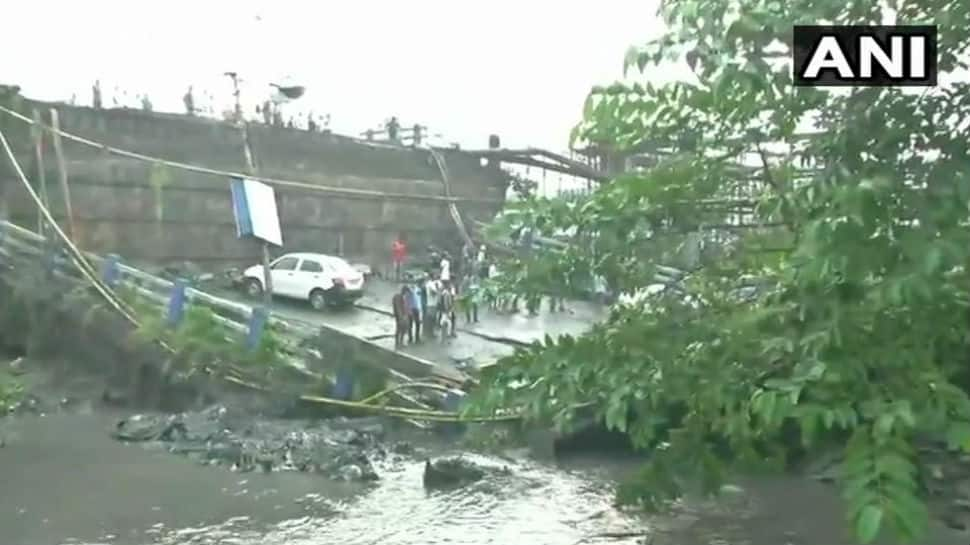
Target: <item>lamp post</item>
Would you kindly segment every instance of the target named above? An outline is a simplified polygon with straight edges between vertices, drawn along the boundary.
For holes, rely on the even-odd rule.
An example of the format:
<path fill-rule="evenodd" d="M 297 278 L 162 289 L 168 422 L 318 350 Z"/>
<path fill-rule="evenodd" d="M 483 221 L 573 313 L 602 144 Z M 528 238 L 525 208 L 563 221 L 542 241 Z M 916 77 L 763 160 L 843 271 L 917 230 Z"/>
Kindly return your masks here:
<path fill-rule="evenodd" d="M 239 80 L 237 72 L 226 72 L 225 75 L 232 79 L 233 87 L 233 92 L 235 104 L 234 115 L 235 120 L 240 129 L 246 162 L 247 174 L 256 175 L 257 171 L 250 144 L 248 129 L 248 125 L 243 114 L 240 97 Z M 263 276 L 263 293 L 264 303 L 268 309 L 272 303 L 273 284 L 270 269 L 270 257 L 269 242 L 261 241 Z"/>

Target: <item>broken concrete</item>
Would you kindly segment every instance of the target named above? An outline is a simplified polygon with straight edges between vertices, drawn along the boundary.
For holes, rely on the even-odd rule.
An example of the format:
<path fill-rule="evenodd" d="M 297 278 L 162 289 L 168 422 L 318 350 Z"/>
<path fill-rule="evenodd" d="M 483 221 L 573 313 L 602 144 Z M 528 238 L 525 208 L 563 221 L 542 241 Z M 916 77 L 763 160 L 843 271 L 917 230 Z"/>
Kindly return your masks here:
<path fill-rule="evenodd" d="M 162 447 L 170 452 L 190 457 L 202 464 L 222 466 L 237 471 L 297 471 L 321 475 L 334 480 L 373 481 L 380 479 L 372 461 L 385 459 L 389 454 L 384 445 L 386 423 L 378 418 L 311 420 L 288 420 L 261 418 L 242 410 L 217 405 L 204 410 L 173 415 L 157 415 L 137 414 L 119 421 L 111 436 L 120 441 L 142 443 Z M 392 446 L 392 450 L 404 450 L 408 447 Z"/>
<path fill-rule="evenodd" d="M 507 467 L 495 468 L 482 465 L 460 456 L 439 459 L 434 461 L 426 460 L 423 475 L 423 484 L 426 489 L 445 489 L 463 486 L 479 481 L 488 476 L 505 475 L 510 475 L 511 471 Z"/>

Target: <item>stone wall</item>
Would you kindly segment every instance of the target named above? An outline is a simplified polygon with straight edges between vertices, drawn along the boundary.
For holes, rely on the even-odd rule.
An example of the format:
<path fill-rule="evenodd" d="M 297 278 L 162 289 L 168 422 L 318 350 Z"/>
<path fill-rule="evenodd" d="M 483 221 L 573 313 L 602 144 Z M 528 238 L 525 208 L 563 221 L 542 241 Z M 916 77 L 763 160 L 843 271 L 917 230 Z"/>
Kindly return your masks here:
<path fill-rule="evenodd" d="M 258 125 L 251 126 L 251 141 L 260 175 L 310 184 L 382 192 L 383 196 L 337 194 L 290 187 L 276 189 L 285 245 L 273 254 L 295 251 L 337 252 L 341 247 L 344 255 L 380 266 L 388 259 L 390 242 L 401 231 L 416 251 L 430 244 L 456 244 L 458 235 L 443 200 L 444 188 L 429 151 L 411 148 L 374 145 L 337 135 Z M 189 172 L 111 155 L 104 151 L 65 140 L 74 215 L 81 247 L 95 252 L 119 254 L 130 261 L 160 263 L 189 261 L 214 268 L 257 262 L 258 245 L 236 238 L 227 177 Z M 237 127 L 216 120 L 127 109 L 100 110 L 57 104 L 62 130 L 129 151 L 220 170 L 242 172 L 245 162 L 241 135 Z M 454 196 L 470 200 L 458 205 L 467 225 L 491 219 L 501 206 L 507 186 L 506 175 L 496 167 L 481 165 L 477 157 L 450 150 L 444 151 Z M 0 192 L 12 220 L 25 226 L 36 225 L 36 210 L 7 165 L 0 167 Z M 39 178 L 28 127 L 0 112 L 0 122 L 29 178 L 37 185 Z M 64 208 L 52 145 L 47 138 L 44 163 L 51 210 L 64 226 Z M 48 123 L 50 104 L 18 99 L 17 110 L 29 116 L 36 107 Z"/>
<path fill-rule="evenodd" d="M 320 351 L 323 359 L 323 364 L 316 371 L 326 371 L 333 362 L 339 362 L 349 368 L 382 370 L 389 369 L 406 375 L 414 379 L 426 379 L 439 375 L 447 379 L 460 383 L 463 377 L 455 371 L 437 367 L 429 361 L 398 351 L 390 350 L 372 342 L 325 325 L 321 325 L 316 336 L 308 340 L 308 344 Z"/>

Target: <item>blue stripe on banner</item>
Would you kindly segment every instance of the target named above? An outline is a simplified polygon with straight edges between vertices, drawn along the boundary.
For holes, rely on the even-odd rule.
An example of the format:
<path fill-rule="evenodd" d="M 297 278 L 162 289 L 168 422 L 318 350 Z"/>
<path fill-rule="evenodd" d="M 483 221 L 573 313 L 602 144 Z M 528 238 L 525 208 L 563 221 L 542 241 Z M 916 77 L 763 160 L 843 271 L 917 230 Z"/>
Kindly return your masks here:
<path fill-rule="evenodd" d="M 237 236 L 251 236 L 253 233 L 252 219 L 248 204 L 245 188 L 244 179 L 240 178 L 232 178 L 230 185 L 231 195 L 236 223 L 237 232 Z"/>

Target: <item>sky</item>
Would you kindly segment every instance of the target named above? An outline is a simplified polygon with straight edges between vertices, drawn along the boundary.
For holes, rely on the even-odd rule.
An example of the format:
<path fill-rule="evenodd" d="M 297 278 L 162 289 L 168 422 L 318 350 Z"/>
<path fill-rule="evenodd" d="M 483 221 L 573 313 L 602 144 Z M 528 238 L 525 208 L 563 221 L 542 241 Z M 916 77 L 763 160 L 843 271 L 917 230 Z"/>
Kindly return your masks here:
<path fill-rule="evenodd" d="M 357 135 L 395 115 L 405 127 L 418 122 L 448 142 L 457 142 L 466 148 L 486 148 L 489 134 L 499 134 L 505 147 L 536 146 L 559 151 L 567 150 L 569 130 L 580 120 L 583 102 L 592 85 L 607 84 L 621 77 L 623 56 L 628 47 L 644 42 L 662 32 L 655 0 L 600 0 L 596 3 L 547 0 L 502 0 L 450 2 L 443 0 L 361 0 L 337 2 L 278 0 L 191 1 L 35 0 L 4 6 L 4 26 L 4 43 L 36 44 L 0 58 L 0 83 L 17 83 L 30 98 L 69 100 L 73 94 L 79 103 L 90 103 L 92 82 L 100 78 L 106 107 L 116 98 L 137 106 L 136 94 L 148 93 L 156 110 L 182 111 L 182 97 L 189 85 L 195 85 L 197 106 L 207 104 L 206 91 L 213 94 L 219 112 L 231 106 L 231 85 L 223 73 L 236 70 L 243 80 L 242 91 L 248 109 L 270 96 L 270 83 L 300 84 L 308 88 L 303 98 L 286 106 L 293 115 L 307 108 L 319 115 L 330 114 L 330 127 L 337 133 Z"/>

